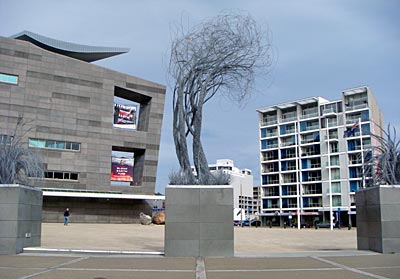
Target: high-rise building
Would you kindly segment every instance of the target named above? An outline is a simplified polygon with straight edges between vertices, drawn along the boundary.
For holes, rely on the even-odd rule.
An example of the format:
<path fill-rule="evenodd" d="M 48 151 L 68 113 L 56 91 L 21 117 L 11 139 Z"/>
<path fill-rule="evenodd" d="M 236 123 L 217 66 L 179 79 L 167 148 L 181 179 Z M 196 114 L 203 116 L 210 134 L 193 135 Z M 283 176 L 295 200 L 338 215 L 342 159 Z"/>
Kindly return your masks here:
<path fill-rule="evenodd" d="M 258 109 L 260 133 L 261 207 L 260 215 L 264 224 L 271 222 L 282 225 L 292 219 L 296 224 L 299 214 L 301 225 L 311 225 L 317 220 L 321 222 L 330 222 L 332 212 L 334 220 L 344 226 L 355 222 L 355 193 L 358 189 L 366 187 L 368 180 L 363 168 L 363 160 L 371 154 L 371 148 L 375 143 L 371 134 L 382 133 L 378 127 L 383 127 L 383 116 L 371 91 L 367 86 L 343 90 L 341 100 L 331 101 L 321 97 L 313 97 L 265 107 Z"/>
<path fill-rule="evenodd" d="M 24 123 L 23 132 L 23 145 L 41 155 L 44 160 L 45 178 L 30 181 L 43 190 L 43 222 L 61 222 L 64 208 L 70 207 L 74 222 L 90 222 L 123 223 L 138 222 L 140 211 L 151 214 L 152 204 L 145 201 L 152 199 L 154 195 L 165 94 L 165 86 L 136 77 L 108 69 L 91 63 L 106 58 L 125 53 L 130 49 L 79 45 L 46 37 L 30 32 L 24 31 L 10 38 L 0 37 L 0 140 L 7 140 L 12 136 L 18 123 Z"/>
<path fill-rule="evenodd" d="M 234 161 L 229 159 L 220 159 L 214 164 L 209 164 L 209 170 L 212 172 L 221 171 L 224 173 L 229 174 L 231 179 L 230 184 L 233 188 L 233 204 L 236 211 L 240 210 L 243 211 L 243 218 L 246 218 L 254 213 L 253 188 L 253 177 L 252 173 L 250 169 L 240 169 L 234 165 Z M 195 169 L 192 165 L 192 171 L 196 176 L 197 174 Z"/>

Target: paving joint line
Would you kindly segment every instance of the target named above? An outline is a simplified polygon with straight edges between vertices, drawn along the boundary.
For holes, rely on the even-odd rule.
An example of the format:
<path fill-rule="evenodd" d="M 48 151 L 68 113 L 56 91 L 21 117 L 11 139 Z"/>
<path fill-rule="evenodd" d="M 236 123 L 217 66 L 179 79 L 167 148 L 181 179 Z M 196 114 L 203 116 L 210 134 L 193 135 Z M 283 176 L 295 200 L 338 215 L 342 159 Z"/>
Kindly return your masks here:
<path fill-rule="evenodd" d="M 20 279 L 26 279 L 30 278 L 46 273 L 53 271 L 63 266 L 70 264 L 76 263 L 89 258 L 90 257 L 81 257 L 76 259 L 63 263 L 50 267 L 47 268 L 43 271 L 35 273 L 21 277 L 18 278 Z"/>
<path fill-rule="evenodd" d="M 206 275 L 205 262 L 203 257 L 197 257 L 196 260 L 196 279 L 206 279 Z"/>
<path fill-rule="evenodd" d="M 315 256 L 311 257 L 322 262 L 324 262 L 341 268 L 345 270 L 349 271 L 363 275 L 371 277 L 377 279 L 390 279 L 390 278 L 374 274 L 367 272 L 354 268 L 341 264 L 322 258 Z"/>

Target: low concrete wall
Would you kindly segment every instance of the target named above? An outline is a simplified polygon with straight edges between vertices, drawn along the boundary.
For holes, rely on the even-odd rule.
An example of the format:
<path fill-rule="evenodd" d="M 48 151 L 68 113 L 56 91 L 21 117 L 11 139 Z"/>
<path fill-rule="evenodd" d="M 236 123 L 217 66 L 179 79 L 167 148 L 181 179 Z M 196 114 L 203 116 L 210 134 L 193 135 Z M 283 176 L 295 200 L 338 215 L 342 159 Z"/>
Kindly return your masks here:
<path fill-rule="evenodd" d="M 40 246 L 41 242 L 41 229 L 42 207 L 42 191 L 36 188 L 18 185 L 0 185 L 0 254 L 12 254 L 21 253 L 24 247 Z"/>
<path fill-rule="evenodd" d="M 356 193 L 357 221 L 357 246 L 359 250 L 370 250 L 382 253 L 400 253 L 400 186 L 379 186 L 363 189 Z"/>
<path fill-rule="evenodd" d="M 230 186 L 199 186 L 168 186 L 166 189 L 166 214 L 165 237 L 165 255 L 175 257 L 188 256 L 201 257 L 210 256 L 221 256 L 232 257 L 234 253 L 233 203 L 233 188 Z"/>

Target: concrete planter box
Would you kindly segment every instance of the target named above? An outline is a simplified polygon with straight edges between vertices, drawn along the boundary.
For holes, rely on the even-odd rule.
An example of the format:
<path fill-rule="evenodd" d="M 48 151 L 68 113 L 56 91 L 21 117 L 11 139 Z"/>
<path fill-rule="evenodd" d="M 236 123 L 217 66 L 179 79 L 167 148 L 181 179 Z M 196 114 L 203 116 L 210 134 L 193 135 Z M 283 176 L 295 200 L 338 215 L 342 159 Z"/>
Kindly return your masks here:
<path fill-rule="evenodd" d="M 356 193 L 357 221 L 357 242 L 358 250 L 370 250 L 382 253 L 400 253 L 400 186 L 379 186 L 363 189 Z"/>
<path fill-rule="evenodd" d="M 196 186 L 167 186 L 166 193 L 165 255 L 175 257 L 196 257 L 217 256 L 232 257 L 234 253 L 233 203 L 233 188 L 230 186 Z"/>
<path fill-rule="evenodd" d="M 0 254 L 14 254 L 21 253 L 24 247 L 40 246 L 41 242 L 41 229 L 42 207 L 42 192 L 40 189 L 19 185 L 4 185 L 0 185 Z"/>

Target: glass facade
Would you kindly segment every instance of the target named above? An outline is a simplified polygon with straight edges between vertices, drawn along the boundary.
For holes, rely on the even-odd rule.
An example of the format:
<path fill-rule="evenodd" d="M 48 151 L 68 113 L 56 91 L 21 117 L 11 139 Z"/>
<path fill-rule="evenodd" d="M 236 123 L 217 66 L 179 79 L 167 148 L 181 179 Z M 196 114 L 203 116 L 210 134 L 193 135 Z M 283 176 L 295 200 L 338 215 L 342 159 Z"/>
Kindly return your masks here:
<path fill-rule="evenodd" d="M 5 83 L 16 85 L 18 84 L 18 76 L 2 73 L 0 73 L 0 82 Z"/>

